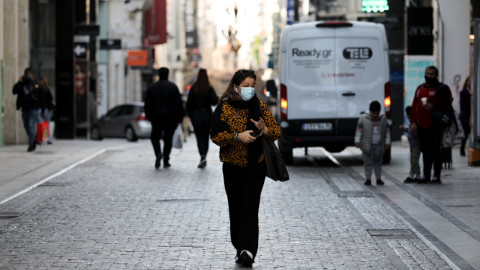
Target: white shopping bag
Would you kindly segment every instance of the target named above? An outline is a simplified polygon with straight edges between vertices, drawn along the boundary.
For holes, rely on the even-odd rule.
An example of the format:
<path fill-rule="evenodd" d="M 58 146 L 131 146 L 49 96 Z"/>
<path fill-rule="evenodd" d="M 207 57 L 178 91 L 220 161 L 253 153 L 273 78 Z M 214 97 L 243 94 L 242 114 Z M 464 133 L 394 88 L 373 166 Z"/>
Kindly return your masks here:
<path fill-rule="evenodd" d="M 172 141 L 172 145 L 174 148 L 181 149 L 183 145 L 183 134 L 181 126 L 181 124 L 179 124 L 175 130 L 174 134 L 173 135 Z"/>

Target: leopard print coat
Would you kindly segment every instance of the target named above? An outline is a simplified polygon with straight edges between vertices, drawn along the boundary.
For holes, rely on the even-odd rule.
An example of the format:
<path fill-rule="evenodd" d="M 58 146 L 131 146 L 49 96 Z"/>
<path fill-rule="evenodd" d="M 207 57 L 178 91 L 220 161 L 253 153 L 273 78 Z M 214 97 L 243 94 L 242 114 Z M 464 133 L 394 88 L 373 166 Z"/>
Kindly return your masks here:
<path fill-rule="evenodd" d="M 220 103 L 213 114 L 212 118 L 211 137 L 212 141 L 220 147 L 220 161 L 225 162 L 242 167 L 247 167 L 248 163 L 247 148 L 248 150 L 247 144 L 234 140 L 235 133 L 240 133 L 246 130 L 248 117 L 248 109 L 235 109 L 227 100 Z M 281 135 L 281 128 L 277 123 L 268 107 L 264 102 L 260 101 L 260 106 L 265 124 L 268 128 L 268 135 L 264 135 L 266 139 L 277 140 Z M 262 162 L 264 158 L 263 152 L 258 159 L 258 163 Z"/>

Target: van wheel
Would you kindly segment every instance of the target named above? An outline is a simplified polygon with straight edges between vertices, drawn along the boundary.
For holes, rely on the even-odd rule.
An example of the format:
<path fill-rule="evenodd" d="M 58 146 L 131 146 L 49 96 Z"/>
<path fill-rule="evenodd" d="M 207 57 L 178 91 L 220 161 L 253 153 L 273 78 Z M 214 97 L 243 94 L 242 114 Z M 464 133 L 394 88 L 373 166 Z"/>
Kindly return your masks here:
<path fill-rule="evenodd" d="M 284 143 L 280 140 L 278 140 L 278 144 L 280 153 L 285 164 L 289 165 L 293 164 L 293 148 L 290 146 Z"/>
<path fill-rule="evenodd" d="M 381 163 L 385 164 L 389 164 L 391 161 L 391 149 L 385 149 L 383 157 L 383 162 Z"/>
<path fill-rule="evenodd" d="M 338 153 L 343 151 L 346 147 L 344 146 L 326 146 L 323 148 L 329 152 L 334 153 Z"/>

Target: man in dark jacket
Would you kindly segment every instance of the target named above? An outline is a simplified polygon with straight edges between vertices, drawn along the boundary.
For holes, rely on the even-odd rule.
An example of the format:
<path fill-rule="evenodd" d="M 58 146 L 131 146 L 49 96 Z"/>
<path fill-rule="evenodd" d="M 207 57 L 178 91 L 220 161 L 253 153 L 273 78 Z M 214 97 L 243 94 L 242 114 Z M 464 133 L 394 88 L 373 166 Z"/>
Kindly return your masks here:
<path fill-rule="evenodd" d="M 145 112 L 147 119 L 152 123 L 151 141 L 156 157 L 155 164 L 155 168 L 159 168 L 162 156 L 164 160 L 164 168 L 170 168 L 169 157 L 172 147 L 172 141 L 174 132 L 176 128 L 181 122 L 184 116 L 181 96 L 178 87 L 173 83 L 168 81 L 169 68 L 162 67 L 159 71 L 159 80 L 148 88 L 145 100 Z M 164 150 L 162 155 L 160 144 L 160 140 L 162 136 L 163 131 Z"/>
<path fill-rule="evenodd" d="M 412 104 L 411 119 L 411 125 L 410 127 L 412 131 L 418 130 L 418 136 L 420 144 L 420 149 L 423 155 L 424 177 L 417 183 L 428 183 L 441 184 L 442 156 L 441 152 L 442 142 L 442 136 L 444 128 L 443 119 L 448 120 L 448 117 L 441 117 L 451 112 L 452 106 L 452 97 L 450 88 L 446 85 L 438 82 L 438 69 L 434 66 L 430 66 L 426 68 L 425 75 L 426 82 L 417 88 Z M 432 164 L 433 165 L 434 175 L 431 177 Z"/>
<path fill-rule="evenodd" d="M 35 124 L 37 119 L 42 112 L 40 111 L 45 107 L 44 102 L 43 92 L 39 83 L 34 80 L 34 73 L 32 68 L 29 67 L 25 69 L 24 74 L 14 86 L 12 92 L 12 93 L 17 95 L 16 106 L 17 110 L 22 109 L 22 116 L 24 127 L 29 138 L 29 146 L 27 151 L 30 152 L 34 151 L 36 146 L 35 137 Z"/>

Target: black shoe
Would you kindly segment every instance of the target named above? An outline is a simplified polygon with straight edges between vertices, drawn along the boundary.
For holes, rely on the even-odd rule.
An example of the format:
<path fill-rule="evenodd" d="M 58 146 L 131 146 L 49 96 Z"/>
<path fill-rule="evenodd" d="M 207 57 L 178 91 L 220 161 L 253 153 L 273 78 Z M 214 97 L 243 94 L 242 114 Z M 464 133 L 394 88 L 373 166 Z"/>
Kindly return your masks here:
<path fill-rule="evenodd" d="M 418 179 L 416 178 L 407 177 L 404 181 L 404 183 L 408 183 L 406 184 L 410 183 L 414 183 L 418 181 Z"/>
<path fill-rule="evenodd" d="M 29 146 L 27 150 L 27 152 L 31 152 L 35 151 L 36 147 L 34 144 L 33 146 Z"/>
<path fill-rule="evenodd" d="M 171 167 L 171 165 L 168 160 L 164 160 L 164 166 L 162 167 L 167 168 Z"/>
<path fill-rule="evenodd" d="M 379 178 L 376 182 L 377 185 L 384 185 L 384 182 L 380 179 Z"/>
<path fill-rule="evenodd" d="M 207 162 L 205 158 L 202 158 L 198 166 L 198 168 L 205 168 L 207 164 Z"/>
<path fill-rule="evenodd" d="M 161 154 L 160 156 L 157 156 L 155 162 L 155 167 L 157 170 L 160 166 L 160 162 L 162 158 Z"/>
<path fill-rule="evenodd" d="M 438 177 L 434 176 L 431 181 L 430 183 L 433 184 L 442 184 L 442 182 L 440 178 L 441 177 Z"/>
<path fill-rule="evenodd" d="M 254 262 L 253 257 L 253 256 L 250 252 L 246 250 L 242 250 L 236 262 L 240 264 L 245 267 L 251 267 Z"/>
<path fill-rule="evenodd" d="M 369 186 L 371 185 L 371 180 L 366 180 L 364 183 L 364 185 Z"/>
<path fill-rule="evenodd" d="M 416 182 L 419 184 L 426 184 L 430 183 L 430 177 L 427 177 L 425 178 L 420 179 Z"/>

